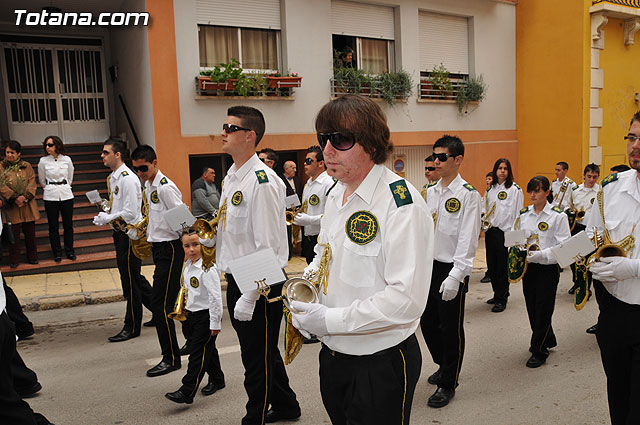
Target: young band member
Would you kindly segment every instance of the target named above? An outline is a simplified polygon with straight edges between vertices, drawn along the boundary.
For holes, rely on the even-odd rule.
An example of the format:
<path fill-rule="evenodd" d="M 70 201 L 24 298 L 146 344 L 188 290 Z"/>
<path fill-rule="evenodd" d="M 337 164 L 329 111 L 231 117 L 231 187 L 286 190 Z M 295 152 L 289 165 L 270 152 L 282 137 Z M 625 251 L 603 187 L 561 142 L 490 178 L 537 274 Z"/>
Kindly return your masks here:
<path fill-rule="evenodd" d="M 304 334 L 309 333 L 321 336 L 323 345 L 320 354 L 320 389 L 323 403 L 333 424 L 409 425 L 413 396 L 421 368 L 421 353 L 415 333 L 427 299 L 434 239 L 432 219 L 420 194 L 413 186 L 383 165 L 392 149 L 386 118 L 380 107 L 368 98 L 353 95 L 341 97 L 324 105 L 317 116 L 315 125 L 328 169 L 338 182 L 328 195 L 314 260 L 305 270 L 305 275 L 318 274 L 320 283 L 326 278 L 326 285 L 320 284 L 320 304 L 293 302 L 293 308 L 304 312 L 298 315 L 292 310 L 293 324 Z"/>
<path fill-rule="evenodd" d="M 600 186 L 596 183 L 600 175 L 600 169 L 598 165 L 591 163 L 586 166 L 583 173 L 584 182 L 577 186 L 571 191 L 570 196 L 569 205 L 570 213 L 575 215 L 575 222 L 570 234 L 575 235 L 586 228 L 582 223 L 583 219 L 592 208 L 596 202 L 596 196 Z M 576 289 L 577 280 L 575 263 L 571 267 L 573 274 L 573 278 L 574 286 L 568 290 L 568 294 L 574 294 Z M 589 294 L 591 291 L 591 286 L 592 280 L 591 273 L 587 271 L 587 283 Z"/>
<path fill-rule="evenodd" d="M 141 260 L 133 254 L 131 239 L 127 234 L 126 225 L 135 225 L 143 219 L 141 210 L 142 202 L 142 195 L 140 181 L 137 177 L 123 162 L 123 156 L 127 151 L 126 145 L 122 140 L 111 138 L 105 141 L 101 157 L 104 165 L 113 171 L 108 177 L 109 201 L 111 208 L 109 212 L 101 212 L 93 219 L 93 223 L 98 226 L 110 225 L 113 229 L 113 237 L 116 254 L 116 259 L 124 296 L 127 302 L 123 329 L 117 334 L 107 339 L 111 342 L 119 342 L 140 336 L 142 319 L 142 305 L 152 311 L 151 299 L 152 295 L 152 289 L 148 281 L 141 273 Z"/>
<path fill-rule="evenodd" d="M 567 163 L 563 161 L 556 163 L 555 172 L 556 178 L 552 183 L 551 188 L 553 195 L 553 200 L 552 205 L 564 210 L 567 206 L 572 189 L 578 185 L 572 180 L 566 176 L 569 167 Z"/>
<path fill-rule="evenodd" d="M 308 265 L 312 261 L 315 254 L 314 249 L 320 229 L 320 222 L 325 206 L 327 193 L 334 183 L 334 180 L 327 174 L 322 149 L 318 146 L 310 146 L 304 164 L 305 173 L 309 178 L 303 189 L 302 204 L 306 206 L 306 213 L 302 212 L 296 215 L 293 221 L 294 225 L 303 226 L 302 249 L 302 254 L 305 258 Z"/>
<path fill-rule="evenodd" d="M 165 397 L 174 402 L 191 404 L 205 372 L 209 375 L 208 384 L 202 390 L 203 395 L 210 395 L 225 387 L 224 377 L 215 343 L 218 334 L 220 333 L 223 307 L 219 276 L 216 265 L 212 264 L 208 270 L 203 270 L 202 266 L 201 247 L 197 233 L 191 228 L 183 233 L 181 240 L 184 251 L 187 258 L 182 275 L 182 283 L 186 291 L 186 301 L 184 307 L 187 313 L 186 321 L 190 330 L 188 336 L 189 358 L 187 372 L 182 381 L 182 385 L 177 391 L 165 394 Z"/>
<path fill-rule="evenodd" d="M 460 176 L 459 169 L 464 159 L 464 145 L 458 137 L 446 135 L 436 141 L 434 148 L 435 166 L 441 178 L 436 185 L 429 188 L 427 194 L 427 204 L 429 211 L 435 216 L 435 236 L 438 246 L 434 253 L 433 272 L 427 305 L 420 322 L 424 338 L 433 360 L 440 368 L 428 378 L 428 382 L 437 385 L 437 389 L 428 400 L 428 406 L 435 408 L 446 406 L 454 396 L 463 359 L 465 343 L 464 330 L 464 312 L 469 276 L 471 274 L 480 231 L 481 198 L 478 192 Z"/>
<path fill-rule="evenodd" d="M 270 303 L 256 291 L 242 294 L 231 272 L 230 261 L 266 248 L 274 250 L 280 268 L 287 266 L 288 254 L 285 215 L 285 185 L 275 172 L 259 159 L 254 150 L 265 132 L 265 121 L 261 112 L 253 107 L 238 106 L 229 108 L 222 132 L 222 151 L 232 156 L 234 163 L 228 171 L 223 183 L 219 213 L 216 261 L 218 268 L 225 273 L 228 284 L 227 295 L 227 304 L 233 327 L 238 336 L 245 373 L 244 386 L 249 398 L 246 407 L 246 414 L 240 422 L 244 425 L 256 425 L 301 417 L 301 413 L 295 394 L 290 387 L 284 364 L 277 345 L 283 312 L 282 301 Z M 282 284 L 272 286 L 272 292 L 279 294 L 283 288 Z"/>
<path fill-rule="evenodd" d="M 538 250 L 531 250 L 527 258 L 528 265 L 523 278 L 523 291 L 532 334 L 529 351 L 532 353 L 525 365 L 530 368 L 536 368 L 544 364 L 549 354 L 549 349 L 554 347 L 558 344 L 552 327 L 552 320 L 559 277 L 559 267 L 550 249 L 571 237 L 567 216 L 562 210 L 551 205 L 552 195 L 548 179 L 543 176 L 536 176 L 529 181 L 527 189 L 532 205 L 522 209 L 513 229 L 524 229 L 530 236 L 530 241 L 534 241 L 538 246 Z"/>
<path fill-rule="evenodd" d="M 627 143 L 627 153 L 632 170 L 612 175 L 603 180 L 601 190 L 602 206 L 598 203 L 587 217 L 587 230 L 595 228 L 600 235 L 606 230 L 612 242 L 625 246 L 627 256 L 605 257 L 591 266 L 594 282 L 594 286 L 600 310 L 596 335 L 607 380 L 608 401 L 612 425 L 640 424 L 640 408 L 638 402 L 640 397 L 640 331 L 640 249 L 637 244 L 640 237 L 640 182 L 640 112 L 636 112 L 632 119 L 628 133 L 624 138 Z M 630 252 L 629 245 L 632 237 L 635 242 L 635 248 Z"/>
<path fill-rule="evenodd" d="M 509 294 L 509 282 L 507 276 L 507 268 L 508 252 L 504 244 L 504 232 L 511 230 L 518 215 L 523 206 L 523 193 L 521 189 L 513 180 L 512 168 L 509 159 L 501 158 L 495 162 L 492 173 L 492 183 L 487 190 L 483 207 L 484 216 L 483 221 L 487 223 L 489 227 L 485 231 L 485 236 L 487 264 L 493 290 L 493 305 L 491 312 L 501 312 L 505 310 Z"/>
<path fill-rule="evenodd" d="M 178 233 L 170 228 L 163 216 L 170 209 L 182 204 L 182 195 L 177 186 L 159 170 L 155 151 L 149 146 L 140 146 L 132 152 L 133 169 L 144 183 L 149 210 L 147 233 L 147 240 L 152 243 L 152 255 L 155 268 L 153 278 L 152 303 L 152 310 L 162 354 L 162 359 L 160 363 L 147 371 L 147 376 L 152 377 L 164 375 L 180 368 L 181 364 L 180 354 L 173 321 L 166 316 L 172 311 L 180 286 L 181 267 L 184 259 L 184 251 L 181 246 Z"/>
<path fill-rule="evenodd" d="M 491 186 L 493 182 L 493 173 L 490 171 L 485 175 L 487 188 L 482 198 L 482 204 L 484 205 L 486 202 L 487 191 Z M 491 281 L 488 268 L 483 277 L 480 281 L 482 283 L 490 283 Z M 485 236 L 485 260 L 488 265 L 487 246 L 487 240 Z M 487 304 L 494 304 L 494 299 L 492 298 L 487 300 Z"/>

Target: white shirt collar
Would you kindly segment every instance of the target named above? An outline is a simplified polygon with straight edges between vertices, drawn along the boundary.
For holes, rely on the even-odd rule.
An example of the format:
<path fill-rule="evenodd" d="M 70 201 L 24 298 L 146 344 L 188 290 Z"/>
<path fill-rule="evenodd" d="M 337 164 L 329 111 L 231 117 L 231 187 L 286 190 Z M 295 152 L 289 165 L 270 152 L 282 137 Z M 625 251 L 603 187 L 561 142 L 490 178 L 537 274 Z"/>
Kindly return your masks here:
<path fill-rule="evenodd" d="M 257 165 L 261 165 L 267 167 L 264 163 L 263 164 L 255 153 L 254 155 L 247 160 L 238 170 L 235 163 L 231 166 L 227 173 L 231 177 L 235 176 L 237 179 L 242 180 L 247 174 L 251 170 Z"/>

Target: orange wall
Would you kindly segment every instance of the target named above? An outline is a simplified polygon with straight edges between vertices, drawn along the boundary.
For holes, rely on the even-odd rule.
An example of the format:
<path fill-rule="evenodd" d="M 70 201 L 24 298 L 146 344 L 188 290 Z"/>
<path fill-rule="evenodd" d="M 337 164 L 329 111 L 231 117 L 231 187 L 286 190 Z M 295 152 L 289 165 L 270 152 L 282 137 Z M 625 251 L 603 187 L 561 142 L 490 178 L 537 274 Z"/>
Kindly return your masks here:
<path fill-rule="evenodd" d="M 570 163 L 569 176 L 576 181 L 582 181 L 581 172 L 588 158 L 589 117 L 589 84 L 590 74 L 588 1 L 535 0 L 518 2 L 516 11 L 516 125 L 519 144 L 519 167 L 522 183 L 535 175 L 540 174 L 555 178 L 554 169 L 558 160 Z"/>

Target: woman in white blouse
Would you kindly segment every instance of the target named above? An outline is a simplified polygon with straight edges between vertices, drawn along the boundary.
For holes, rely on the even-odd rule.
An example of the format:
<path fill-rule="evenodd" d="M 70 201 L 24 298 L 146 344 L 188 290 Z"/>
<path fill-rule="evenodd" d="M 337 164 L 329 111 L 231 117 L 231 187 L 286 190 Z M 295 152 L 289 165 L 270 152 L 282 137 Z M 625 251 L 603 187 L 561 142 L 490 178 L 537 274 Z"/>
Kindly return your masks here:
<path fill-rule="evenodd" d="M 62 140 L 56 136 L 47 136 L 42 144 L 47 155 L 41 158 L 38 165 L 38 178 L 44 192 L 43 198 L 49 226 L 49 238 L 55 262 L 61 262 L 62 250 L 60 243 L 58 217 L 62 216 L 64 235 L 64 248 L 67 258 L 72 260 L 76 259 L 73 246 L 73 195 L 71 187 L 74 173 L 74 168 L 70 157 L 64 154 L 64 148 Z"/>

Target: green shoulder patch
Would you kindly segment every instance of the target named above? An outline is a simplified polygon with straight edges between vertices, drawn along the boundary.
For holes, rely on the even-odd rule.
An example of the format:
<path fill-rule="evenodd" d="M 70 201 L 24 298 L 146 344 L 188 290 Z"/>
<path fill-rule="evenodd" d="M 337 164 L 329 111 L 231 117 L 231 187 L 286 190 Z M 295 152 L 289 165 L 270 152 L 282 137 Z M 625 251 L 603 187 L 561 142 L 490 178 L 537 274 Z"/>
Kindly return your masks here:
<path fill-rule="evenodd" d="M 573 187 L 572 190 L 573 191 L 574 191 L 580 187 L 577 185 Z"/>
<path fill-rule="evenodd" d="M 397 207 L 405 205 L 413 203 L 411 195 L 407 186 L 405 180 L 402 179 L 390 184 L 389 185 L 391 190 Z"/>
<path fill-rule="evenodd" d="M 603 188 L 608 184 L 610 183 L 618 180 L 618 173 L 615 173 L 608 176 L 604 179 L 602 180 L 601 185 Z"/>
<path fill-rule="evenodd" d="M 467 183 L 466 183 L 463 185 L 467 190 L 472 191 L 476 191 L 476 190 L 471 184 Z"/>
<path fill-rule="evenodd" d="M 552 210 L 559 213 L 563 213 L 564 211 L 561 209 L 557 207 L 552 207 Z"/>
<path fill-rule="evenodd" d="M 168 184 L 168 181 L 166 177 L 164 177 L 160 180 L 160 184 L 163 185 Z"/>
<path fill-rule="evenodd" d="M 528 212 L 529 208 L 528 206 L 520 210 L 520 214 L 524 214 L 524 213 Z"/>
<path fill-rule="evenodd" d="M 124 177 L 128 176 L 129 174 L 126 170 L 124 171 L 120 174 Z"/>
<path fill-rule="evenodd" d="M 259 184 L 266 183 L 269 181 L 266 172 L 263 170 L 257 170 L 259 171 L 255 171 Z"/>
<path fill-rule="evenodd" d="M 517 189 L 522 190 L 522 189 L 518 184 L 514 182 L 513 184 Z"/>
<path fill-rule="evenodd" d="M 438 183 L 438 180 L 437 180 L 435 181 L 434 181 L 428 184 L 427 188 L 434 186 Z"/>

